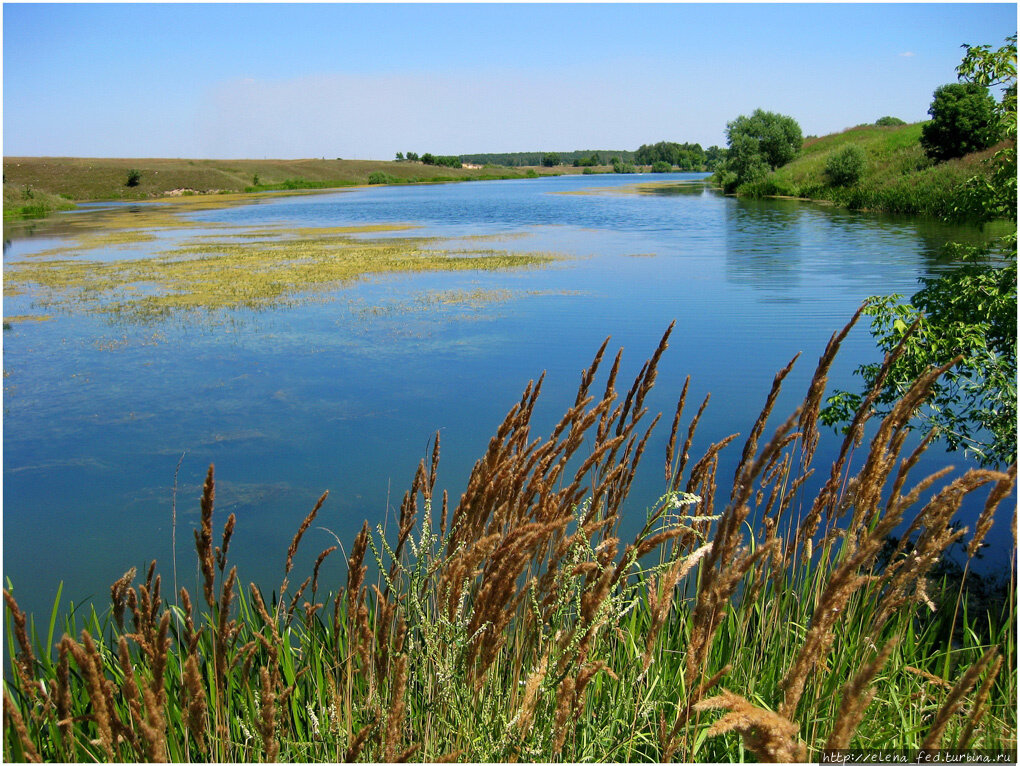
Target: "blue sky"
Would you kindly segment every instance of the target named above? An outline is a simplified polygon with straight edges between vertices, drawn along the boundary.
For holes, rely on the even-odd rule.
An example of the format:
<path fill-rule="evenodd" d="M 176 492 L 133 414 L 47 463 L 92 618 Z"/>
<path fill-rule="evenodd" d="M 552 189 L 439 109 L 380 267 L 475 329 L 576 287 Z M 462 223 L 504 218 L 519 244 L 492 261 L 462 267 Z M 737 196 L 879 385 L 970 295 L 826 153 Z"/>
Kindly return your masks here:
<path fill-rule="evenodd" d="M 909 121 L 925 120 L 933 89 L 954 79 L 963 43 L 998 45 L 1017 29 L 1017 3 L 957 4 L 59 4 L 5 3 L 3 10 L 3 155 L 146 157 L 392 159 L 396 151 L 447 153 L 633 148 L 660 140 L 725 145 L 725 122 L 760 107 L 794 116 L 806 134 L 825 134 L 891 114 Z"/>

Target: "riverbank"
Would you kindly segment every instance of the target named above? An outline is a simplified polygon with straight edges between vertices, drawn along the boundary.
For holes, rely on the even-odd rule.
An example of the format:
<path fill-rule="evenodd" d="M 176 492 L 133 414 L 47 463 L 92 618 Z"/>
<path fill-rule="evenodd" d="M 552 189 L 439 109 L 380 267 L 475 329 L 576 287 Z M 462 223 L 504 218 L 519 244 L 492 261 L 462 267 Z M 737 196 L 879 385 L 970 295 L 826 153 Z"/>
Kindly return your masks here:
<path fill-rule="evenodd" d="M 188 195 L 289 190 L 340 188 L 376 183 L 427 183 L 520 178 L 582 172 L 582 168 L 506 168 L 500 167 L 454 168 L 411 162 L 329 159 L 274 160 L 237 160 L 35 157 L 4 157 L 4 221 L 39 218 L 61 209 L 72 209 L 77 202 L 116 200 L 148 200 Z"/>
<path fill-rule="evenodd" d="M 922 122 L 899 126 L 860 126 L 837 133 L 807 140 L 797 158 L 758 181 L 743 184 L 736 189 L 737 196 L 757 197 L 789 197 L 829 202 L 848 209 L 947 218 L 966 218 L 961 191 L 969 178 L 990 174 L 989 163 L 985 162 L 999 147 L 937 164 L 926 156 L 920 144 Z M 863 168 L 856 182 L 843 185 L 832 184 L 825 173 L 828 158 L 852 146 L 859 148 L 864 160 Z"/>

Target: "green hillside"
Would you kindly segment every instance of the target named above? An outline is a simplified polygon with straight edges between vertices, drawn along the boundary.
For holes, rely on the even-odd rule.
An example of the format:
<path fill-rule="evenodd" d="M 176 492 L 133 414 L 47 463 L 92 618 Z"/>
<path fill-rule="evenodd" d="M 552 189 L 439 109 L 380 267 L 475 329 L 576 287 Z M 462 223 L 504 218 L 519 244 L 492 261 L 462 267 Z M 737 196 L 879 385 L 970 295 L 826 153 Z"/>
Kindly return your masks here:
<path fill-rule="evenodd" d="M 987 164 L 982 161 L 995 153 L 997 147 L 959 159 L 936 164 L 926 156 L 919 142 L 923 122 L 900 126 L 860 126 L 835 134 L 807 140 L 797 158 L 760 181 L 742 185 L 736 190 L 740 196 L 787 196 L 829 201 L 847 208 L 952 218 L 959 203 L 959 190 L 969 177 L 988 172 Z M 831 185 L 825 175 L 826 162 L 832 155 L 851 145 L 859 147 L 865 158 L 864 170 L 858 183 L 843 187 Z"/>

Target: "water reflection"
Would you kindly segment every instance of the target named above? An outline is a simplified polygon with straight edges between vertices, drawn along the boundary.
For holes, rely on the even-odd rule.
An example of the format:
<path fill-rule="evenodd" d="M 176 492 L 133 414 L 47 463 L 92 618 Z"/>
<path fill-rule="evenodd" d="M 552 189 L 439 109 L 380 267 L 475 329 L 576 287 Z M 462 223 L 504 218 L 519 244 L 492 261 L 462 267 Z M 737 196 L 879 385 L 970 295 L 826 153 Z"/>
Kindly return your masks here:
<path fill-rule="evenodd" d="M 725 207 L 726 217 L 724 228 L 726 279 L 733 284 L 778 291 L 787 294 L 797 290 L 801 282 L 802 243 L 805 233 L 803 208 L 795 203 L 739 199 L 730 199 Z"/>

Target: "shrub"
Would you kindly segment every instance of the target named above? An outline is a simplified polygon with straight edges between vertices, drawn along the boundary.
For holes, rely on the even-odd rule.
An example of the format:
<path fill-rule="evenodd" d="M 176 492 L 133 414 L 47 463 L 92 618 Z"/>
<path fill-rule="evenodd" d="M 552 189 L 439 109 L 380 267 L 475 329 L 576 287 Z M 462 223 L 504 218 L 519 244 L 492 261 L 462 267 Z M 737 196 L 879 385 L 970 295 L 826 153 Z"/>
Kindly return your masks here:
<path fill-rule="evenodd" d="M 666 173 L 672 171 L 672 167 L 669 162 L 661 161 L 657 161 L 652 164 L 652 172 L 657 173 Z"/>
<path fill-rule="evenodd" d="M 554 167 L 561 164 L 560 156 L 556 153 L 546 153 L 542 159 L 542 165 L 545 167 Z"/>
<path fill-rule="evenodd" d="M 392 175 L 382 171 L 374 171 L 368 176 L 368 184 L 385 184 L 398 183 L 400 179 Z"/>
<path fill-rule="evenodd" d="M 849 186 L 859 182 L 865 167 L 864 151 L 856 145 L 850 145 L 830 155 L 826 161 L 825 174 L 831 186 Z"/>
<path fill-rule="evenodd" d="M 636 173 L 636 167 L 631 164 L 623 162 L 618 158 L 614 157 L 612 162 L 613 172 L 620 174 L 627 174 Z"/>
<path fill-rule="evenodd" d="M 999 129 L 995 101 L 986 87 L 975 83 L 953 83 L 936 89 L 929 113 L 933 119 L 922 128 L 921 144 L 928 156 L 937 161 L 945 161 L 988 148 L 999 138 Z"/>
<path fill-rule="evenodd" d="M 905 121 L 899 118 L 891 116 L 884 116 L 875 121 L 874 125 L 881 127 L 906 125 Z"/>
<path fill-rule="evenodd" d="M 136 169 L 130 169 L 127 174 L 125 186 L 130 187 L 136 187 L 140 184 L 141 172 Z"/>

